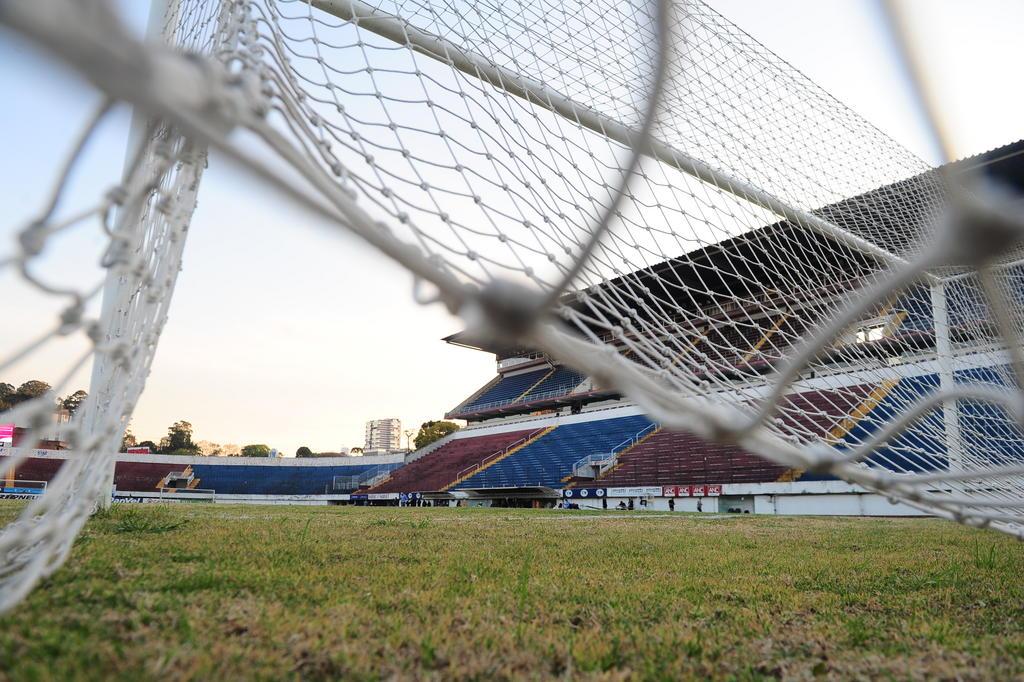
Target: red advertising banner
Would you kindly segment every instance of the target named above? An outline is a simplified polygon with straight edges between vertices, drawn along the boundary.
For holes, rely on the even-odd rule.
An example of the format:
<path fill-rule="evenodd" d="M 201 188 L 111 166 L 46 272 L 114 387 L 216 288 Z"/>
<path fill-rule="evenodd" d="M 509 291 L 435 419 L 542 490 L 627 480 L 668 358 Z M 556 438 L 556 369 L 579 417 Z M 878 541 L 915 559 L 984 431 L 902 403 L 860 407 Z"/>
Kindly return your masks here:
<path fill-rule="evenodd" d="M 13 439 L 15 426 L 14 424 L 0 424 L 0 444 L 5 444 L 10 445 L 13 443 Z"/>
<path fill-rule="evenodd" d="M 709 484 L 707 485 L 694 485 L 690 486 L 682 485 L 676 485 L 662 486 L 662 497 L 713 496 L 718 496 L 722 494 L 722 484 Z"/>
<path fill-rule="evenodd" d="M 130 447 L 125 451 L 129 454 L 151 454 L 151 450 L 149 446 L 143 446 L 139 447 Z"/>

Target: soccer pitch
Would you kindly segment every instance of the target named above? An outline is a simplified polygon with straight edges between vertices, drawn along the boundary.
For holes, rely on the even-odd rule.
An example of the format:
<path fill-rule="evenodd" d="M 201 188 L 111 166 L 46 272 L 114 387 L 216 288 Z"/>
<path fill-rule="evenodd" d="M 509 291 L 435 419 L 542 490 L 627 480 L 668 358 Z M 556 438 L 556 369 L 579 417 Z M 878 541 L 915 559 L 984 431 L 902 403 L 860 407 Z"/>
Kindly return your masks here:
<path fill-rule="evenodd" d="M 758 517 L 467 509 L 125 505 L 90 520 L 69 561 L 0 624 L 0 678 L 43 679 L 519 678 L 650 679 L 709 677 L 740 679 L 813 676 L 1006 678 L 1024 674 L 1024 546 L 1005 536 L 934 520 Z M 12 518 L 18 507 L 7 503 L 0 514 Z"/>

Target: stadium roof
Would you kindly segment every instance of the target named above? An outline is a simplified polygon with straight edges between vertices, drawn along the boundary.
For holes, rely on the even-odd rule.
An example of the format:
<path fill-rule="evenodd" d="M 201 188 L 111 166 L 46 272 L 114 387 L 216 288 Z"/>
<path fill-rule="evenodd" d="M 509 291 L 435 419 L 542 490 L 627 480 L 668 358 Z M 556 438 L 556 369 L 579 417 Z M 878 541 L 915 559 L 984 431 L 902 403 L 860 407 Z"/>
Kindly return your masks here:
<path fill-rule="evenodd" d="M 766 285 L 780 280 L 808 282 L 809 276 L 804 267 L 807 258 L 819 258 L 824 254 L 835 253 L 837 263 L 850 275 L 846 283 L 836 282 L 832 271 L 830 281 L 810 282 L 812 287 L 844 286 L 877 269 L 870 256 L 839 246 L 828 237 L 783 220 L 730 239 L 689 252 L 680 256 L 605 282 L 589 289 L 592 294 L 611 289 L 629 292 L 632 296 L 696 310 L 713 304 L 722 299 L 754 298 L 765 293 Z M 821 208 L 812 212 L 845 230 L 897 256 L 910 256 L 944 203 L 938 168 Z M 992 150 L 947 164 L 942 170 L 956 174 L 974 171 L 1024 193 L 1024 139 Z M 449 343 L 494 353 L 500 357 L 511 357 L 530 351 L 490 339 L 475 338 L 467 329 L 442 339 Z M 769 266 L 760 255 L 768 251 L 789 254 L 789 259 L 775 260 Z"/>

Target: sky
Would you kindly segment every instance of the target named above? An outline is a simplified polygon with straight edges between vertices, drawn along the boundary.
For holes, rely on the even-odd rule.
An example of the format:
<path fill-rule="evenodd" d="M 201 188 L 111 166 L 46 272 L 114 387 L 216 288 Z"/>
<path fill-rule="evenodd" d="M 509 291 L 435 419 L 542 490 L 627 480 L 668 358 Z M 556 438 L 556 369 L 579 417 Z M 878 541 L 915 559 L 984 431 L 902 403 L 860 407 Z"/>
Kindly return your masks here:
<path fill-rule="evenodd" d="M 439 306 L 419 306 L 412 300 L 410 275 L 354 238 L 320 225 L 214 157 L 204 176 L 170 316 L 145 391 L 132 420 L 136 436 L 158 440 L 172 422 L 185 418 L 193 424 L 196 439 L 238 444 L 265 443 L 289 454 L 302 444 L 320 452 L 361 445 L 366 420 L 398 416 L 406 429 L 439 418 L 494 375 L 493 356 L 445 344 L 439 340 L 462 326 Z M 857 0 L 781 0 L 770 3 L 748 0 L 712 0 L 709 4 L 872 123 L 930 163 L 940 162 L 909 92 L 874 3 Z M 958 156 L 976 154 L 1023 137 L 1024 92 L 1017 86 L 1019 27 L 1024 25 L 1024 4 L 1013 0 L 964 3 L 951 0 L 923 0 L 907 5 Z M 0 87 L 12 96 L 0 112 L 0 255 L 5 253 L 12 234 L 42 205 L 59 160 L 96 101 L 96 94 L 26 44 L 0 32 Z M 8 309 L 0 331 L 0 360 L 10 354 L 21 330 L 38 331 L 56 312 L 20 287 L 16 276 L 0 273 L 0 288 Z M 81 171 L 85 177 L 116 177 L 123 161 L 128 112 L 121 111 L 102 128 Z M 68 248 L 45 261 L 47 275 L 79 283 L 91 277 L 87 264 L 96 260 L 96 232 L 70 237 Z M 71 340 L 4 371 L 0 379 L 14 384 L 35 377 L 54 383 L 78 347 Z M 124 1 L 127 20 L 141 32 L 146 22 L 146 3 Z M 86 371 L 73 378 L 68 391 L 88 385 Z"/>

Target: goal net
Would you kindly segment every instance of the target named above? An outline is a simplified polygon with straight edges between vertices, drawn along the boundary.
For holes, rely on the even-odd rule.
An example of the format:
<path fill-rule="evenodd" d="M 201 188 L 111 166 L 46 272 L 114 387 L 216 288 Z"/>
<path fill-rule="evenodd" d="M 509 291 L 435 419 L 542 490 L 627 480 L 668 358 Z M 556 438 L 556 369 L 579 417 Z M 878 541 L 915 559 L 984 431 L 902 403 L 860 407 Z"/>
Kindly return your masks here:
<path fill-rule="evenodd" d="M 932 169 L 700 1 L 452 0 L 169 0 L 155 23 L 160 41 L 137 41 L 105 2 L 11 0 L 0 11 L 0 20 L 85 76 L 106 99 L 55 176 L 51 201 L 0 250 L 0 274 L 59 306 L 58 322 L 0 357 L 0 369 L 12 368 L 55 339 L 80 338 L 82 349 L 68 371 L 92 362 L 90 398 L 59 433 L 77 451 L 51 486 L 0 534 L 0 609 L 7 608 L 62 561 L 89 511 L 108 498 L 114 455 L 146 377 L 167 311 L 205 161 L 228 164 L 303 209 L 361 238 L 411 271 L 415 300 L 443 305 L 477 335 L 540 350 L 633 399 L 663 426 L 743 447 L 791 469 L 790 477 L 836 477 L 947 518 L 1021 535 L 1024 476 L 1021 328 L 1020 212 L 1007 190 L 968 164 Z M 123 177 L 110 177 L 110 191 L 78 206 L 65 206 L 76 161 L 112 107 L 135 107 L 135 136 Z M 44 260 L 77 230 L 98 227 L 104 247 L 95 282 L 55 282 Z M 49 393 L 0 413 L 0 421 L 31 425 L 30 442 L 49 425 L 54 400 Z M 28 455 L 30 445 L 6 453 L 7 470 Z"/>

